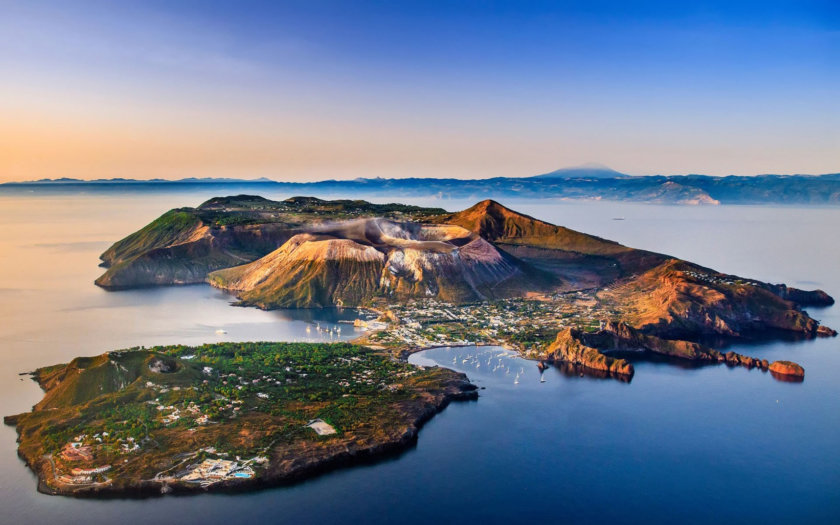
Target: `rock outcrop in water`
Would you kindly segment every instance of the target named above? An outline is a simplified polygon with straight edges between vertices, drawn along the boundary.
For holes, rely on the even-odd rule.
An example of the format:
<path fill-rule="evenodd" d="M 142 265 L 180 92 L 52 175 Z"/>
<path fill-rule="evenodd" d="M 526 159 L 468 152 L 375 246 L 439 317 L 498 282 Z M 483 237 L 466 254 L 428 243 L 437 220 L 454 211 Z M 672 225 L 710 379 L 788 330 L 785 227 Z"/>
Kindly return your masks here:
<path fill-rule="evenodd" d="M 607 322 L 599 331 L 591 332 L 570 328 L 560 332 L 556 338 L 543 353 L 542 357 L 550 362 L 575 364 L 593 370 L 608 372 L 612 374 L 630 376 L 634 375 L 634 368 L 624 359 L 613 357 L 609 354 L 617 352 L 623 355 L 635 352 L 644 352 L 693 361 L 709 363 L 724 363 L 730 366 L 740 366 L 774 371 L 780 374 L 798 375 L 796 370 L 804 371 L 798 364 L 786 361 L 769 365 L 768 361 L 740 354 L 733 351 L 724 353 L 693 341 L 668 339 L 644 333 L 622 322 Z"/>
<path fill-rule="evenodd" d="M 776 361 L 769 365 L 769 370 L 775 375 L 787 376 L 794 378 L 804 378 L 804 369 L 795 362 L 781 360 L 783 361 Z"/>
<path fill-rule="evenodd" d="M 554 341 L 550 344 L 542 358 L 551 363 L 567 363 L 581 366 L 588 369 L 605 372 L 612 374 L 632 377 L 634 373 L 634 367 L 624 359 L 616 359 L 605 354 L 598 349 L 586 343 L 585 335 L 582 331 L 572 328 L 567 328 L 559 333 Z"/>

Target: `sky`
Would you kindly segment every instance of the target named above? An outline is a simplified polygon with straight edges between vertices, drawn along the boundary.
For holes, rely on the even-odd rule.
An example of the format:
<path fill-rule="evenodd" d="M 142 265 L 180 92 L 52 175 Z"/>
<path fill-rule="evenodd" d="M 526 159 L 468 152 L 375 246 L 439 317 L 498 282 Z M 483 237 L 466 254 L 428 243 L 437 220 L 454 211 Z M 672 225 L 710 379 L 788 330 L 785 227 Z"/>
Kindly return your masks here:
<path fill-rule="evenodd" d="M 827 173 L 840 171 L 840 1 L 691 2 L 555 1 L 282 2 L 165 0 L 76 1 L 0 0 L 0 182 L 62 177 L 99 178 L 263 177 L 299 181 L 369 177 L 459 177 L 527 176 L 594 161 L 628 174 L 687 174 Z"/>

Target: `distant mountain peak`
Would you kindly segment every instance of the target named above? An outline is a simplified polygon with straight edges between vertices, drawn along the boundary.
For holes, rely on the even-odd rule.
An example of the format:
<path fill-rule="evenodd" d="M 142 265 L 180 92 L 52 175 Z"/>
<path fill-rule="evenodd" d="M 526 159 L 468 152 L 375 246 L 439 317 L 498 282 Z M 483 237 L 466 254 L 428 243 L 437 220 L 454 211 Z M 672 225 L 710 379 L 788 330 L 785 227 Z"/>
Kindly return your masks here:
<path fill-rule="evenodd" d="M 555 170 L 551 172 L 535 176 L 534 178 L 611 178 L 626 177 L 627 175 L 612 169 L 602 164 L 596 163 L 588 163 L 577 166 L 562 168 Z"/>
<path fill-rule="evenodd" d="M 608 166 L 604 164 L 596 162 L 588 162 L 577 166 L 568 167 L 567 169 L 593 169 L 609 171 L 619 173 Z"/>

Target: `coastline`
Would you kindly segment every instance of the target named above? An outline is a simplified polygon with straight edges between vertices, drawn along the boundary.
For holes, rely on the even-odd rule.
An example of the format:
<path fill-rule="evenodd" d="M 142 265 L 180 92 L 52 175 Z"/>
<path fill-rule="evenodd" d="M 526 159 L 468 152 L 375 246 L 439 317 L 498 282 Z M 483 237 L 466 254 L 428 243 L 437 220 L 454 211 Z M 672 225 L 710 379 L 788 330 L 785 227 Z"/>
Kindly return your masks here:
<path fill-rule="evenodd" d="M 99 483 L 81 486 L 59 482 L 56 478 L 52 456 L 30 457 L 18 446 L 17 455 L 37 477 L 37 491 L 49 495 L 99 499 L 126 499 L 160 497 L 166 495 L 186 495 L 208 493 L 239 493 L 295 484 L 339 469 L 374 463 L 402 454 L 416 444 L 420 429 L 453 401 L 469 401 L 478 399 L 478 388 L 467 379 L 466 375 L 440 367 L 448 375 L 442 383 L 441 388 L 420 399 L 400 405 L 400 412 L 403 417 L 402 425 L 387 434 L 387 438 L 377 440 L 369 437 L 363 440 L 355 440 L 352 434 L 325 446 L 312 446 L 311 441 L 296 442 L 284 447 L 276 447 L 270 451 L 270 459 L 261 475 L 245 479 L 219 481 L 207 486 L 168 478 L 131 480 L 127 484 Z M 21 444 L 21 428 L 18 424 L 19 415 L 4 416 L 4 424 L 17 427 L 17 443 Z"/>

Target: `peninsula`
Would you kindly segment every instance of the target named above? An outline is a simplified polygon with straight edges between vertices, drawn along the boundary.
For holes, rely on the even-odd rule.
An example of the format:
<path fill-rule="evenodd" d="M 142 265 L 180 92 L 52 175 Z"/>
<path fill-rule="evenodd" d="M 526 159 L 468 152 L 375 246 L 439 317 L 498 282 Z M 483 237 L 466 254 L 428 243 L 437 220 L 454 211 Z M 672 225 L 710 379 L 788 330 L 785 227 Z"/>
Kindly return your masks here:
<path fill-rule="evenodd" d="M 41 492 L 74 496 L 141 495 L 212 490 L 236 490 L 292 482 L 336 467 L 403 450 L 415 441 L 419 427 L 452 400 L 475 399 L 478 393 L 465 376 L 446 369 L 416 367 L 354 344 L 225 343 L 195 347 L 174 346 L 118 351 L 37 370 L 32 375 L 47 393 L 31 412 L 5 418 L 5 423 L 16 425 L 20 436 L 19 454 L 37 475 Z"/>

